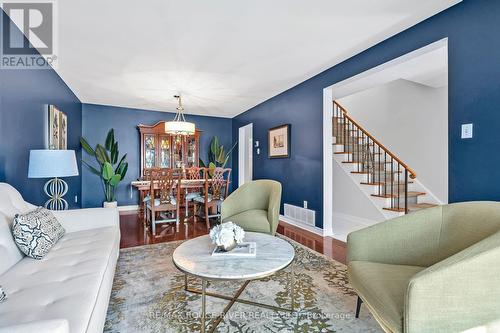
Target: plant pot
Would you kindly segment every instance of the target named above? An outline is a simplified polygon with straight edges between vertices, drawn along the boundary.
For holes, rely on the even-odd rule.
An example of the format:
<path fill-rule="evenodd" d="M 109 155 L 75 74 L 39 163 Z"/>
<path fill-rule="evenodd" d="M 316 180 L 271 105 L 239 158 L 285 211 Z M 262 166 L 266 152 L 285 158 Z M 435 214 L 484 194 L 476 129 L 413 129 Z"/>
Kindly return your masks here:
<path fill-rule="evenodd" d="M 103 204 L 103 207 L 106 208 L 117 208 L 117 201 L 110 202 L 106 202 L 106 200 Z"/>

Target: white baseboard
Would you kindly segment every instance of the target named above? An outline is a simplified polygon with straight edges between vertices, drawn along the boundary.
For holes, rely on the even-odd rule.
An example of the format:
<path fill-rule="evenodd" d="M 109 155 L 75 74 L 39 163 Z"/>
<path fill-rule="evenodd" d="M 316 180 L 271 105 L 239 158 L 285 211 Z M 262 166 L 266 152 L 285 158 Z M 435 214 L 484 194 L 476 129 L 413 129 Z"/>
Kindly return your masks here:
<path fill-rule="evenodd" d="M 280 215 L 279 219 L 282 221 L 297 227 L 314 233 L 321 236 L 325 236 L 324 234 L 324 230 L 315 226 L 312 226 L 289 218 L 284 216 L 285 215 Z"/>
<path fill-rule="evenodd" d="M 117 207 L 118 211 L 122 212 L 123 211 L 135 211 L 139 210 L 139 205 L 125 205 L 123 206 L 119 206 Z"/>

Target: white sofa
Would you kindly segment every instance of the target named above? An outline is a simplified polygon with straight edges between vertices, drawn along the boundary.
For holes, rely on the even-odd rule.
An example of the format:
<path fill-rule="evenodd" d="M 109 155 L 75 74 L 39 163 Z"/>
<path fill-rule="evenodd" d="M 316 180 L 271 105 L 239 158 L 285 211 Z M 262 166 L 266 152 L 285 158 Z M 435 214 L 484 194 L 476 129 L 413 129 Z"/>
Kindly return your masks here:
<path fill-rule="evenodd" d="M 7 300 L 0 304 L 0 333 L 36 332 L 40 333 L 69 332 L 73 333 L 88 332 L 102 332 L 106 316 L 119 249 L 120 236 L 118 210 L 103 208 L 59 211 L 53 212 L 67 232 L 42 260 L 35 260 L 25 256 L 19 251 L 12 237 L 10 227 L 15 214 L 33 209 L 35 206 L 25 202 L 20 194 L 11 186 L 5 183 L 0 183 L 0 284 L 7 294 Z"/>

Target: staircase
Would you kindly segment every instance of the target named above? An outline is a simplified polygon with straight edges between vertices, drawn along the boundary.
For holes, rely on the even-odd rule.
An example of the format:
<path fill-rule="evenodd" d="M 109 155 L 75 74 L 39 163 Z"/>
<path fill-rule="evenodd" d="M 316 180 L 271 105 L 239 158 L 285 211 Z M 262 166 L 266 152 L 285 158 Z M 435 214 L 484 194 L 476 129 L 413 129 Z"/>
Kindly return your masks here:
<path fill-rule="evenodd" d="M 341 165 L 342 169 L 352 178 L 387 219 L 435 206 L 439 203 L 433 196 L 428 194 L 424 186 L 417 181 L 415 172 L 348 115 L 347 110 L 334 100 L 333 115 L 333 122 L 334 160 Z"/>

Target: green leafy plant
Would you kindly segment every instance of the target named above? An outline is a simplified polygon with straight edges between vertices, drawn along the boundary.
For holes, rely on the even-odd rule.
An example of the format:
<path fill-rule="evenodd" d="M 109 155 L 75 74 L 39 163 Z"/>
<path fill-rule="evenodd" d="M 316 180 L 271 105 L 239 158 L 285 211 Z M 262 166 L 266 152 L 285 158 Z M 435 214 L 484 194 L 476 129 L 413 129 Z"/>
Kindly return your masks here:
<path fill-rule="evenodd" d="M 235 142 L 233 146 L 226 153 L 224 145 L 221 145 L 217 136 L 214 136 L 211 141 L 209 149 L 208 160 L 208 168 L 210 169 L 210 173 L 212 176 L 213 171 L 216 167 L 220 167 L 224 168 L 226 165 L 230 157 L 232 152 L 238 143 L 239 142 Z M 199 163 L 201 167 L 206 167 L 206 164 L 200 159 Z"/>
<path fill-rule="evenodd" d="M 125 154 L 119 159 L 119 155 L 118 142 L 115 141 L 114 134 L 114 129 L 110 129 L 106 137 L 104 146 L 98 143 L 94 150 L 82 136 L 80 139 L 80 143 L 85 152 L 94 157 L 98 165 L 97 168 L 82 159 L 82 163 L 93 173 L 100 177 L 102 184 L 106 202 L 111 202 L 115 201 L 115 191 L 120 181 L 124 179 L 128 169 L 128 163 L 126 160 L 127 154 Z"/>

